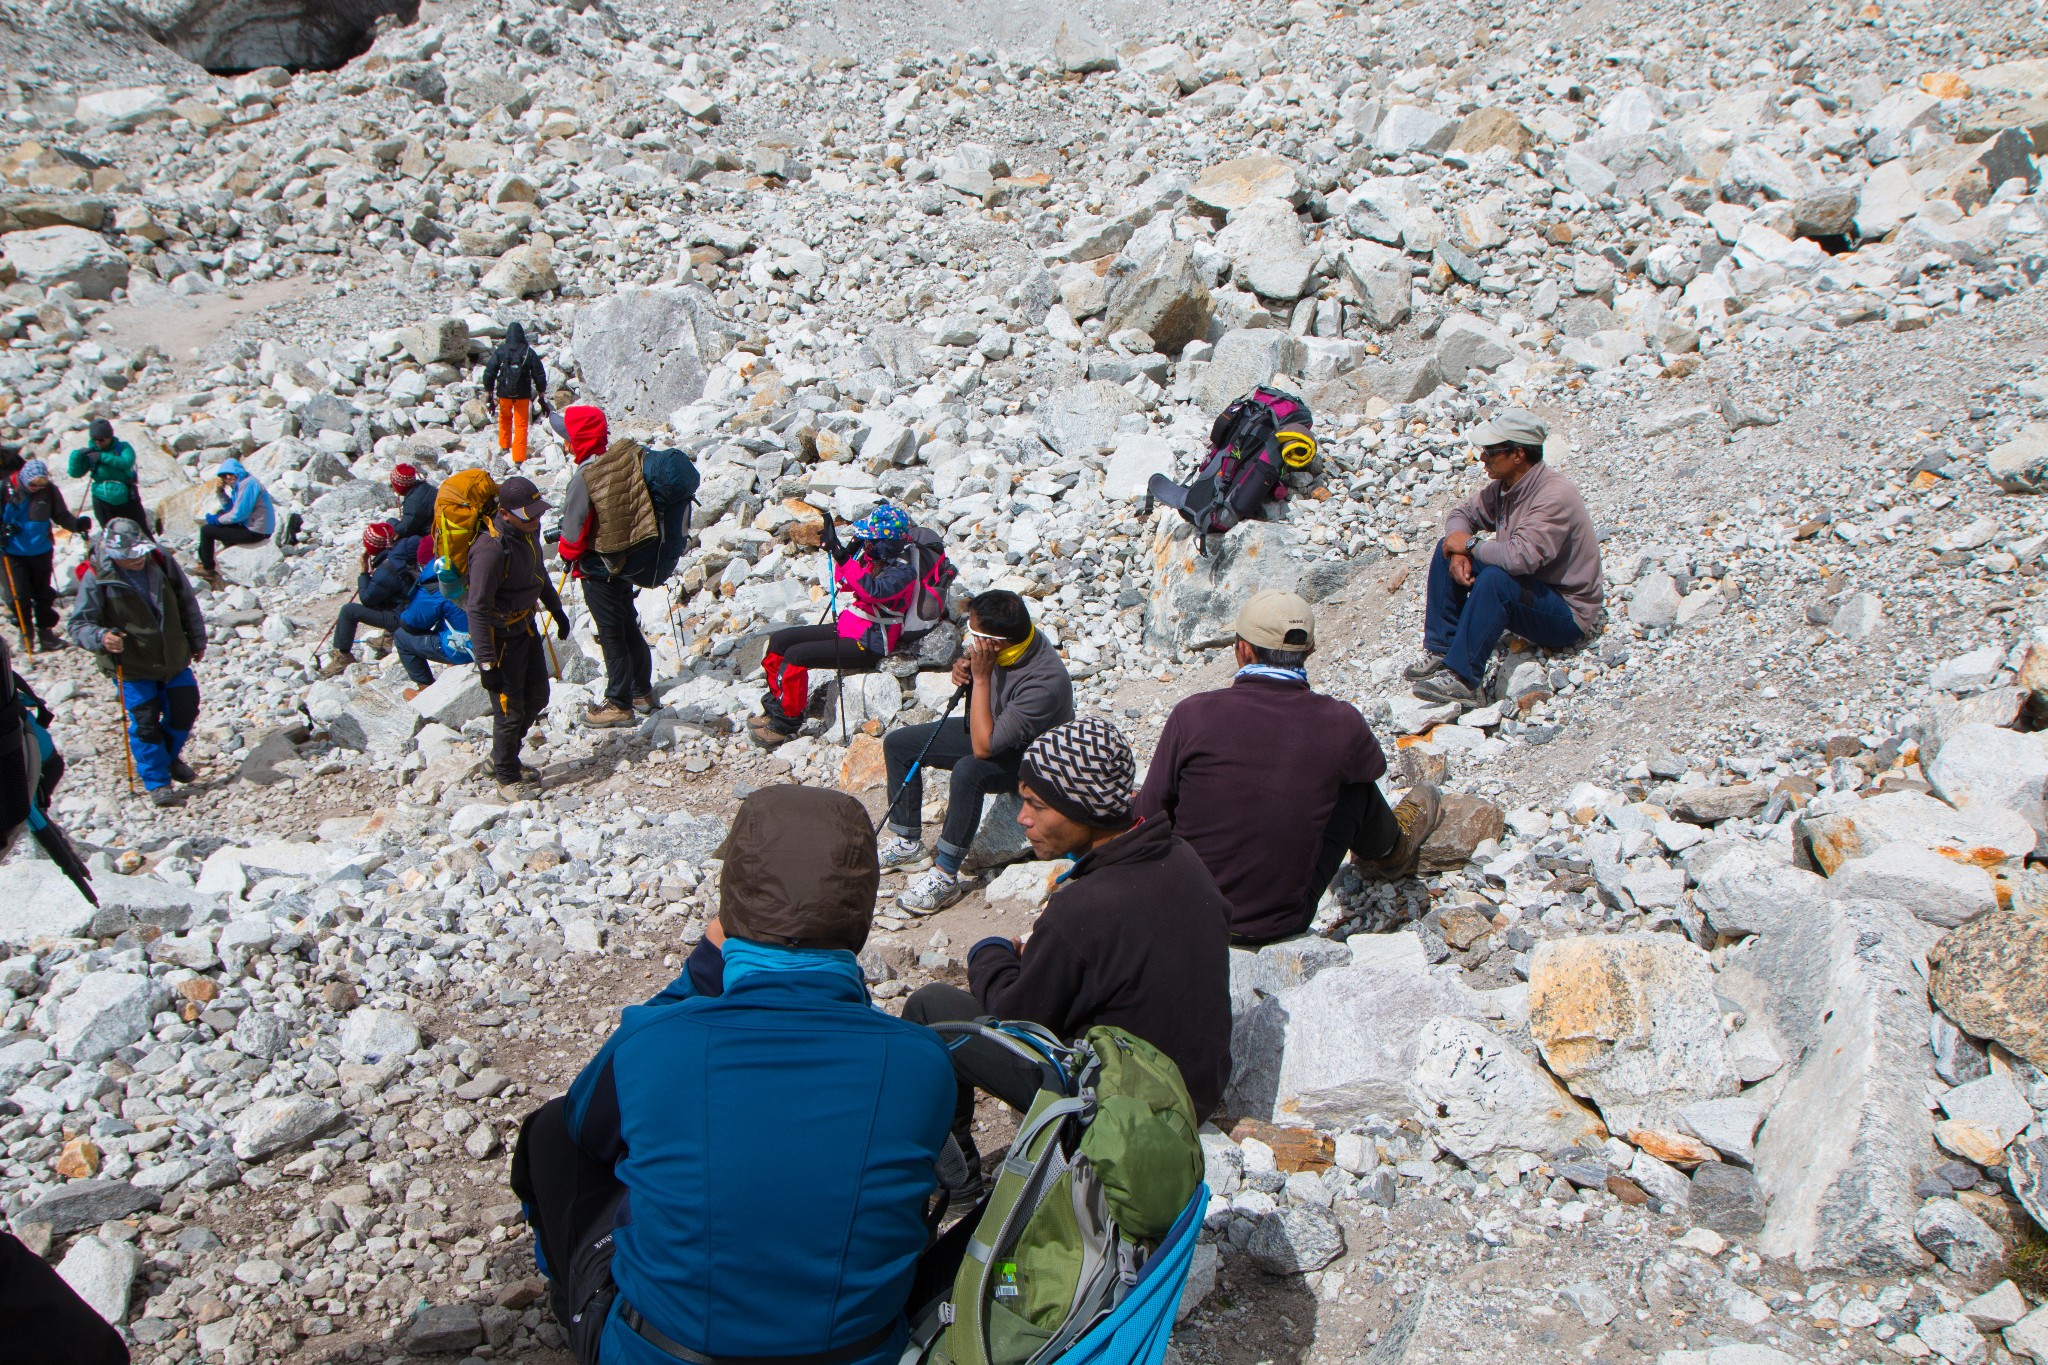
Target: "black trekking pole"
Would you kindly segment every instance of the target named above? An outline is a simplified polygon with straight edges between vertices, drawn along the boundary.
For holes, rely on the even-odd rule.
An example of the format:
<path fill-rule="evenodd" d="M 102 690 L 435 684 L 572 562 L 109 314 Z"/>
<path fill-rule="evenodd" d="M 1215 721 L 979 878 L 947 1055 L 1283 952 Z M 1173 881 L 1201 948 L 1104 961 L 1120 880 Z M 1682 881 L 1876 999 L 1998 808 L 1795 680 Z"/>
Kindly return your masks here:
<path fill-rule="evenodd" d="M 947 703 L 925 744 L 907 771 L 901 784 L 893 795 L 884 813 L 885 822 L 893 817 L 895 807 L 910 784 L 920 772 L 925 759 L 955 707 L 969 694 L 972 685 L 971 681 L 959 685 Z"/>

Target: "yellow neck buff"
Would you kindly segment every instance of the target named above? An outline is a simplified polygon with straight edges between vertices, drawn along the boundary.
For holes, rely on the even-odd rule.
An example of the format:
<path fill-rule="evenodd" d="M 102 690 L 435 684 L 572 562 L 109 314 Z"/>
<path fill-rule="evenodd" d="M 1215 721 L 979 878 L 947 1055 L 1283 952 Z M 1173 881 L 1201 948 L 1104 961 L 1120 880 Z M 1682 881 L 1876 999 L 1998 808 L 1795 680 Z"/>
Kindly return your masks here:
<path fill-rule="evenodd" d="M 996 665 L 1005 668 L 1013 666 L 1029 648 L 1035 638 L 1035 626 L 1033 626 L 1023 641 L 1006 647 L 996 655 Z"/>

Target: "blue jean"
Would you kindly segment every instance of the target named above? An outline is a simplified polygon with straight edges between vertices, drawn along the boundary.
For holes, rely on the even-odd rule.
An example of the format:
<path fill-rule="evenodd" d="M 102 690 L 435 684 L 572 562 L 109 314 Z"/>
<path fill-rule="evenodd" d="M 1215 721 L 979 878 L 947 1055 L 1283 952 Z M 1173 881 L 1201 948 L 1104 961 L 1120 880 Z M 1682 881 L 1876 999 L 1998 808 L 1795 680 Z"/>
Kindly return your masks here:
<path fill-rule="evenodd" d="M 1583 634 L 1564 598 L 1553 587 L 1532 577 L 1518 577 L 1498 567 L 1475 563 L 1475 580 L 1469 588 L 1455 582 L 1440 541 L 1432 554 L 1427 589 L 1424 648 L 1443 657 L 1445 665 L 1467 683 L 1477 686 L 1501 634 L 1509 629 L 1542 648 L 1566 648 L 1578 643 Z"/>
<path fill-rule="evenodd" d="M 393 634 L 395 649 L 402 667 L 411 681 L 420 686 L 430 685 L 435 679 L 429 661 L 444 663 L 458 662 L 450 659 L 438 633 L 418 632 L 400 626 Z"/>
<path fill-rule="evenodd" d="M 200 694 L 189 666 L 167 681 L 125 679 L 122 683 L 122 702 L 129 719 L 128 736 L 134 764 L 146 790 L 154 791 L 171 783 L 170 766 L 178 758 L 196 720 Z"/>

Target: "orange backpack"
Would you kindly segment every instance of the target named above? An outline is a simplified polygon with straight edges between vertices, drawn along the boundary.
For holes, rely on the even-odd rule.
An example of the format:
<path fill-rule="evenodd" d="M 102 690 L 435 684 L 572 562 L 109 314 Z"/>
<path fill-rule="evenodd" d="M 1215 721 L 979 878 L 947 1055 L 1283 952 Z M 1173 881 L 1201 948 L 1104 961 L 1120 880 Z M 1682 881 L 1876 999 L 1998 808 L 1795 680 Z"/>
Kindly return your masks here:
<path fill-rule="evenodd" d="M 466 578 L 472 546 L 479 535 L 491 533 L 491 523 L 496 511 L 497 484 L 485 470 L 469 468 L 450 476 L 441 484 L 435 500 L 433 535 L 438 564 L 437 571 L 444 596 L 451 601 L 460 600 L 466 589 Z"/>

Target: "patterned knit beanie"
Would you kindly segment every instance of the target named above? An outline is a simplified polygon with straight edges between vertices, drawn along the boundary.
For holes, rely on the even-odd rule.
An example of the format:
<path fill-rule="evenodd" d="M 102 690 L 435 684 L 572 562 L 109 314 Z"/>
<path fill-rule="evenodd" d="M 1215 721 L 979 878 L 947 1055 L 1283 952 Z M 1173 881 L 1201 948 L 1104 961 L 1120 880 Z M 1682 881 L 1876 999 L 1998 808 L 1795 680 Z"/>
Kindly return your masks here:
<path fill-rule="evenodd" d="M 365 528 L 362 537 L 364 552 L 372 554 L 388 549 L 397 542 L 396 528 L 390 521 L 374 521 Z"/>
<path fill-rule="evenodd" d="M 403 495 L 420 481 L 420 474 L 416 467 L 409 463 L 401 462 L 395 466 L 390 476 L 390 485 L 395 494 Z"/>
<path fill-rule="evenodd" d="M 1125 738 L 1115 726 L 1099 717 L 1087 717 L 1059 725 L 1028 746 L 1019 771 L 1019 783 L 1027 783 L 1038 797 L 1066 817 L 1097 829 L 1123 828 L 1130 820 L 1136 772 L 1135 757 Z"/>

